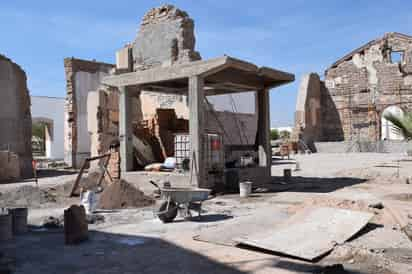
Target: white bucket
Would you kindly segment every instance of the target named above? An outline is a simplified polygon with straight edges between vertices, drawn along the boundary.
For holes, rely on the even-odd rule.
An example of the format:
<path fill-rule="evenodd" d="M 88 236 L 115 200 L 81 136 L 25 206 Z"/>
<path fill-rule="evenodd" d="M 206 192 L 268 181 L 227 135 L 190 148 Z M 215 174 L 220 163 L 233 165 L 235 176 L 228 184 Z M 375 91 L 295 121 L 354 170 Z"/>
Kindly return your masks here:
<path fill-rule="evenodd" d="M 84 206 L 86 213 L 87 214 L 93 214 L 96 209 L 97 202 L 96 195 L 94 192 L 90 191 L 85 191 L 87 192 L 82 192 L 80 196 L 81 204 L 82 205 Z"/>
<path fill-rule="evenodd" d="M 239 185 L 239 190 L 240 196 L 241 198 L 245 198 L 249 196 L 251 194 L 252 190 L 252 182 L 247 181 L 245 182 L 240 182 Z"/>

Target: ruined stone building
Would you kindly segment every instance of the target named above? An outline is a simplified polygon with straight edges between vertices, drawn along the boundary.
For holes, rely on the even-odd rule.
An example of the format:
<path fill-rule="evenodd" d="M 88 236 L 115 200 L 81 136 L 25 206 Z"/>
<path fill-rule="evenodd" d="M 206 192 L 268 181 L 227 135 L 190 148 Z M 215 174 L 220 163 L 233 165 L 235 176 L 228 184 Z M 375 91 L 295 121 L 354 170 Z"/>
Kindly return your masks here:
<path fill-rule="evenodd" d="M 398 140 L 402 138 L 391 131 L 390 123 L 383 116 L 385 112 L 400 113 L 412 111 L 412 36 L 398 33 L 387 33 L 381 38 L 372 41 L 344 56 L 327 69 L 323 80 L 316 74 L 312 73 L 303 77 L 299 90 L 295 118 L 295 138 L 299 135 L 308 143 L 319 142 L 353 141 L 374 142 L 382 140 Z"/>
<path fill-rule="evenodd" d="M 66 77 L 66 91 L 67 89 L 65 108 L 65 119 L 64 130 L 65 134 L 64 147 L 64 157 L 65 161 L 69 166 L 78 167 L 81 165 L 84 159 L 90 156 L 90 147 L 91 143 L 87 125 L 87 101 L 88 93 L 99 88 L 101 79 L 108 74 L 114 67 L 114 65 L 91 61 L 82 60 L 73 58 L 65 58 L 64 65 Z"/>
<path fill-rule="evenodd" d="M 0 54 L 0 181 L 7 179 L 26 178 L 32 176 L 32 167 L 31 128 L 32 122 L 30 108 L 30 99 L 26 81 L 26 75 L 22 68 L 4 56 Z"/>
<path fill-rule="evenodd" d="M 157 67 L 167 67 L 200 60 L 200 55 L 195 49 L 194 23 L 187 13 L 172 6 L 166 5 L 151 10 L 144 15 L 135 40 L 116 53 L 116 65 L 112 65 L 70 58 L 65 60 L 67 87 L 65 155 L 67 163 L 75 167 L 80 167 L 83 157 L 99 155 L 106 152 L 113 141 L 119 139 L 119 91 L 100 84 L 101 77 L 111 74 L 116 75 L 136 71 L 142 71 Z M 136 156 L 137 162 L 141 161 L 141 165 L 156 161 L 163 161 L 166 156 L 173 156 L 173 134 L 180 132 L 187 133 L 189 116 L 188 99 L 186 95 L 181 95 L 171 92 L 159 93 L 149 89 L 139 91 L 139 95 L 130 98 L 134 120 L 134 130 L 135 136 L 134 143 L 136 152 L 144 154 L 145 161 Z M 212 131 L 220 130 L 222 125 L 218 124 L 216 116 L 226 129 L 227 142 L 236 143 L 254 143 L 257 129 L 257 120 L 254 107 L 255 98 L 253 92 L 247 100 L 251 102 L 252 108 L 245 113 L 234 113 L 232 104 L 208 115 L 208 128 Z M 210 96 L 209 109 L 214 110 L 213 103 L 223 96 Z M 238 99 L 235 95 L 230 99 L 235 105 Z"/>

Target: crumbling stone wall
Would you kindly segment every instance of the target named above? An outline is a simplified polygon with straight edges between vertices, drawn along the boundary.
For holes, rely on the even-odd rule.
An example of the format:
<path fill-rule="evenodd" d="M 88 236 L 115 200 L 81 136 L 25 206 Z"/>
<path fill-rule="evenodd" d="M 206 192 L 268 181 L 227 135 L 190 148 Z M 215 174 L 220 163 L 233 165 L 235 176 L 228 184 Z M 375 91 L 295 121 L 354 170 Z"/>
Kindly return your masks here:
<path fill-rule="evenodd" d="M 309 144 L 318 139 L 321 133 L 320 131 L 321 125 L 321 82 L 319 76 L 315 73 L 309 73 L 311 74 L 304 75 L 301 81 L 299 88 L 297 102 L 296 104 L 295 121 L 296 128 L 294 130 L 294 134 L 293 138 L 303 138 L 305 142 Z"/>
<path fill-rule="evenodd" d="M 65 162 L 69 165 L 76 168 L 80 167 L 84 159 L 90 156 L 90 138 L 87 127 L 87 96 L 90 91 L 94 91 L 98 89 L 102 78 L 107 75 L 114 67 L 114 65 L 99 62 L 83 60 L 72 58 L 65 58 L 64 63 L 66 78 L 66 89 L 67 91 L 65 107 L 65 150 Z"/>
<path fill-rule="evenodd" d="M 0 54 L 0 151 L 10 151 L 10 153 L 2 154 L 8 162 L 0 164 L 3 169 L 0 175 L 0 180 L 5 179 L 10 176 L 14 178 L 18 175 L 24 178 L 32 176 L 32 156 L 31 139 L 32 135 L 31 130 L 32 122 L 31 118 L 29 93 L 26 82 L 26 75 L 22 68 L 4 56 Z M 10 175 L 7 170 L 13 170 Z M 13 167 L 9 165 L 13 163 Z"/>
<path fill-rule="evenodd" d="M 89 92 L 87 100 L 88 125 L 88 129 L 90 136 L 91 143 L 90 148 L 91 156 L 96 156 L 104 154 L 109 151 L 110 144 L 118 139 L 119 133 L 119 94 L 114 88 L 101 88 L 96 91 Z"/>
<path fill-rule="evenodd" d="M 200 60 L 200 54 L 194 50 L 195 46 L 194 23 L 187 13 L 171 5 L 163 5 L 163 6 L 151 9 L 144 16 L 136 39 L 133 44 L 133 57 L 135 70 L 142 70 L 157 66 L 169 66 L 174 64 Z"/>
<path fill-rule="evenodd" d="M 387 33 L 382 38 L 374 40 L 352 52 L 336 62 L 325 71 L 325 80 L 320 82 L 321 106 L 321 121 L 318 128 L 319 136 L 315 141 L 343 141 L 358 140 L 375 142 L 381 139 L 381 122 L 383 111 L 390 106 L 398 106 L 405 112 L 412 111 L 412 36 L 397 33 Z M 392 59 L 394 53 L 399 53 L 401 57 L 400 63 Z"/>
<path fill-rule="evenodd" d="M 376 40 L 359 49 L 347 58 L 336 63 L 325 72 L 325 83 L 330 95 L 335 103 L 342 126 L 344 140 L 352 140 L 356 139 L 375 141 L 379 140 L 381 135 L 381 119 L 383 111 L 389 106 L 395 105 L 406 111 L 412 111 L 412 86 L 410 80 L 412 76 L 410 69 L 411 65 L 412 37 L 397 33 L 388 33 L 381 39 Z M 399 64 L 390 58 L 393 52 L 399 52 L 403 57 Z M 329 132 L 325 131 L 324 136 Z"/>

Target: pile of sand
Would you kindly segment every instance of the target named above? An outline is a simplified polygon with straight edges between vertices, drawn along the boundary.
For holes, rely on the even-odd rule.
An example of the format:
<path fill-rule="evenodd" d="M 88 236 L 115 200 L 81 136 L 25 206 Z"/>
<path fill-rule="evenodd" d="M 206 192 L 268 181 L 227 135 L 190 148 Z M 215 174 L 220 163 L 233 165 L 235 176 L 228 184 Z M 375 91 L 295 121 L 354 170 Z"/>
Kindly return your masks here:
<path fill-rule="evenodd" d="M 82 176 L 78 185 L 74 191 L 74 196 L 79 196 L 80 194 L 80 189 L 93 191 L 95 192 L 99 192 L 100 188 L 104 189 L 108 184 L 105 178 L 103 178 L 100 185 L 98 185 L 98 182 L 101 174 L 100 172 L 92 171 L 94 172 L 90 172 L 86 175 Z M 63 183 L 49 189 L 54 192 L 55 192 L 56 195 L 69 197 L 67 196 L 69 196 L 74 185 L 76 179 Z"/>
<path fill-rule="evenodd" d="M 17 206 L 26 207 L 39 207 L 44 204 L 50 203 L 54 203 L 57 201 L 57 197 L 46 190 L 33 186 L 28 185 L 24 185 L 14 190 L 5 192 L 0 195 L 0 207 L 13 207 Z"/>
<path fill-rule="evenodd" d="M 154 199 L 143 194 L 144 193 L 134 186 L 124 180 L 120 180 L 120 181 L 113 183 L 104 189 L 100 196 L 99 201 L 98 208 L 105 209 L 135 208 L 142 207 L 150 205 L 154 203 Z"/>

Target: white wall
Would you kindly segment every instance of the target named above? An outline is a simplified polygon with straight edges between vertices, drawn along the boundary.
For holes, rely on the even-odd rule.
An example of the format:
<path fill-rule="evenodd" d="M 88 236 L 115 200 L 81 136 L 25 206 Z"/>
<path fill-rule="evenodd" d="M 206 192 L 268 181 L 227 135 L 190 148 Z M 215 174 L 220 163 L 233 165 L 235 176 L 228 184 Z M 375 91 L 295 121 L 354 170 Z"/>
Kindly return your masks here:
<path fill-rule="evenodd" d="M 64 111 L 65 99 L 63 98 L 50 97 L 40 96 L 31 96 L 31 112 L 33 120 L 44 118 L 48 119 L 53 121 L 53 127 L 52 138 L 51 142 L 46 142 L 46 157 L 53 159 L 64 159 Z"/>
<path fill-rule="evenodd" d="M 394 131 L 393 128 L 393 123 L 389 121 L 384 117 L 386 114 L 390 114 L 401 117 L 404 115 L 403 110 L 397 106 L 388 106 L 383 112 L 381 120 L 381 139 L 384 140 L 404 140 L 404 137 L 400 134 Z"/>
<path fill-rule="evenodd" d="M 97 90 L 100 84 L 102 78 L 107 75 L 107 73 L 101 72 L 92 73 L 80 71 L 75 73 L 75 83 L 77 115 L 77 156 L 83 155 L 88 157 L 90 154 L 90 148 L 91 142 L 87 124 L 87 97 L 89 92 Z"/>

